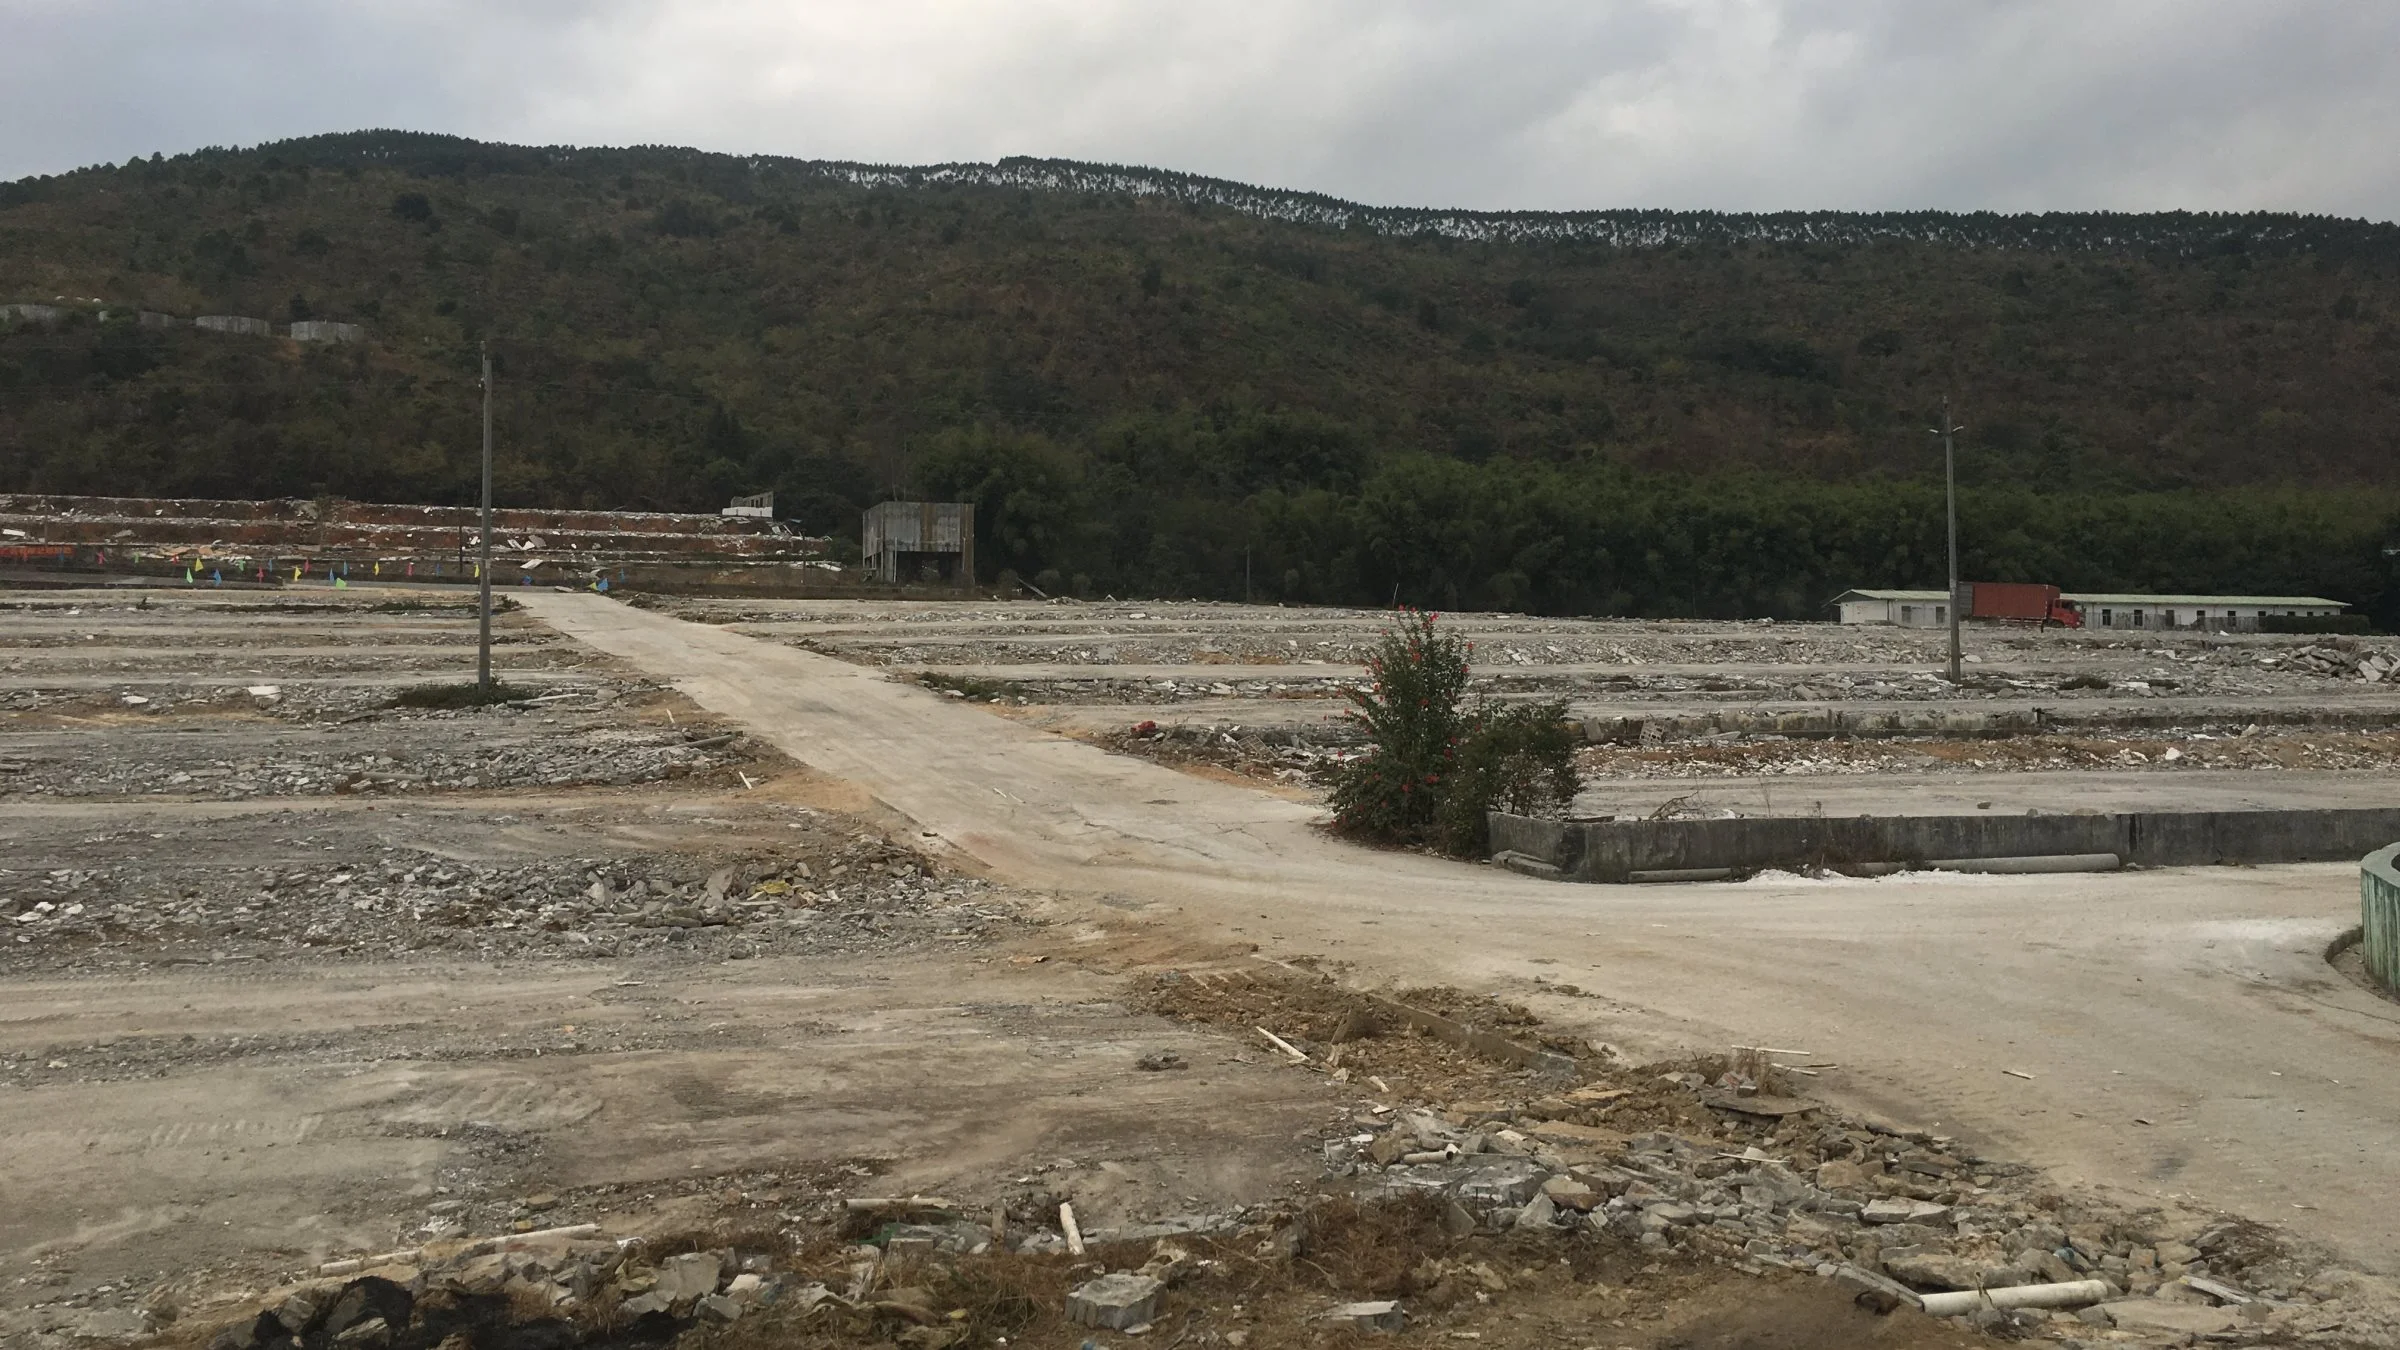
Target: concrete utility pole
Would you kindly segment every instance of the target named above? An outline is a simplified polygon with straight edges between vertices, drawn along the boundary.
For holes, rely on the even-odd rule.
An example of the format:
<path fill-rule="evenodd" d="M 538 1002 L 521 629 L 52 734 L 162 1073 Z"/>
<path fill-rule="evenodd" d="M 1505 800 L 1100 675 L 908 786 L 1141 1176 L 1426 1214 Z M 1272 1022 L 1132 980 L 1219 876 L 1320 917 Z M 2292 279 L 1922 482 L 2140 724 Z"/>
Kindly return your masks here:
<path fill-rule="evenodd" d="M 1941 437 L 1944 449 L 1947 510 L 1948 570 L 1948 679 L 1955 686 L 1961 680 L 1961 589 L 1959 577 L 1954 448 L 1954 435 L 1965 428 L 1952 423 L 1949 400 L 1945 395 L 1940 428 L 1931 429 Z"/>
<path fill-rule="evenodd" d="M 487 341 L 482 347 L 483 439 L 481 486 L 481 514 L 478 691 L 479 701 L 488 701 L 492 695 L 491 650 L 492 485 L 493 432 L 492 411 L 492 373 Z"/>

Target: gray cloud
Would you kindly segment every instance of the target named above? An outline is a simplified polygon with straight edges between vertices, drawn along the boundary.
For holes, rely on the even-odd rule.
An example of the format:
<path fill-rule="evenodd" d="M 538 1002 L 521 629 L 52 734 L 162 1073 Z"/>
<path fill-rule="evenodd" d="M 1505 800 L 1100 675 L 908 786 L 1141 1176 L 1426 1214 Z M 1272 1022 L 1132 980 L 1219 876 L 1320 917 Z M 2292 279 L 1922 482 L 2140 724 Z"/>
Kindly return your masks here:
<path fill-rule="evenodd" d="M 1711 0 L 1502 0 L 1213 0 L 1205 5 L 1099 0 L 486 0 L 0 0 L 0 178 L 143 154 L 379 125 L 523 142 L 688 144 L 718 150 L 899 162 L 1048 155 L 1174 168 L 1388 204 L 1553 208 L 2289 209 L 2391 219 L 2400 214 L 2400 159 L 2387 146 L 2400 114 L 2400 7 L 2343 0 Z"/>

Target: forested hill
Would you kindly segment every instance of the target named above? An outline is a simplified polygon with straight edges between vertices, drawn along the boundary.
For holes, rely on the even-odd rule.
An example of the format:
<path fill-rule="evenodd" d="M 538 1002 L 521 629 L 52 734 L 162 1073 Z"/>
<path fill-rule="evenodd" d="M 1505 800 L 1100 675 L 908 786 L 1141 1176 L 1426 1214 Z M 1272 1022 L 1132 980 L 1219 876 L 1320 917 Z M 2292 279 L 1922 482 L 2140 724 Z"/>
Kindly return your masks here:
<path fill-rule="evenodd" d="M 1594 611 L 1815 616 L 1841 586 L 1939 582 L 1939 454 L 1925 431 L 1946 391 L 1957 400 L 1969 573 L 2095 589 L 2318 591 L 2379 603 L 2400 429 L 2400 228 L 2293 215 L 1497 213 L 1380 208 L 1160 171 L 1035 160 L 909 168 L 732 156 L 669 148 L 530 148 L 372 131 L 151 159 L 0 185 L 0 302 L 62 307 L 56 321 L 0 323 L 0 488 L 466 501 L 478 447 L 475 353 L 488 340 L 499 367 L 500 495 L 509 502 L 701 509 L 761 489 L 808 527 L 854 533 L 856 506 L 897 491 L 975 496 L 990 564 L 1063 589 Z M 369 340 L 339 347 L 139 324 L 133 311 L 358 322 Z"/>

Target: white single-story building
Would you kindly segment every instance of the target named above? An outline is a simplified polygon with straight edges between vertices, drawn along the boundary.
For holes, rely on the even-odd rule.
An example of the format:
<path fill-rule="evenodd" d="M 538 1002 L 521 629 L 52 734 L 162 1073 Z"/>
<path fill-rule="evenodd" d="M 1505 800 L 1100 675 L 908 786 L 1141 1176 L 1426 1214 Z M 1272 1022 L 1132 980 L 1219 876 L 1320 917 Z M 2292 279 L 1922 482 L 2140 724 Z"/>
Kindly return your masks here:
<path fill-rule="evenodd" d="M 2257 630 L 2263 616 L 2337 617 L 2347 608 L 2343 603 L 2320 597 L 2212 595 L 2146 595 L 2107 593 L 2064 593 L 2060 598 L 2079 607 L 2085 628 L 2154 630 L 2188 628 Z M 1941 590 L 1859 590 L 1844 591 L 1835 601 L 1843 624 L 1882 624 L 1928 628 L 1947 627 L 1949 596 Z"/>
<path fill-rule="evenodd" d="M 2085 628 L 2134 629 L 2189 628 L 2257 630 L 2264 616 L 2328 617 L 2341 615 L 2347 607 L 2340 602 L 2319 597 L 2290 597 L 2219 595 L 2151 595 L 2096 593 L 2066 593 L 2062 598 L 2076 604 L 2083 614 Z"/>
<path fill-rule="evenodd" d="M 1946 627 L 1949 621 L 1947 592 L 1927 590 L 1850 590 L 1835 599 L 1843 624 L 1891 624 L 1908 627 Z"/>

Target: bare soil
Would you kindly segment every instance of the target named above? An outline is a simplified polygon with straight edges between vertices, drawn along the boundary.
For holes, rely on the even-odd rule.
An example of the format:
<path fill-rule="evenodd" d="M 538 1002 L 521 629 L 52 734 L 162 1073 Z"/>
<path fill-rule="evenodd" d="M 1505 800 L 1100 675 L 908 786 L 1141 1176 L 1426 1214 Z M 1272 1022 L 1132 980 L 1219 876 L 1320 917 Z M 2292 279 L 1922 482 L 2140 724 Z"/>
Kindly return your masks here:
<path fill-rule="evenodd" d="M 1722 1046 L 1657 1061 L 1659 990 L 1577 937 L 1602 926 L 1669 980 L 1668 913 L 1570 915 L 1422 860 L 1338 857 L 1312 842 L 1271 885 L 1247 852 L 1227 901 L 1181 856 L 1178 832 L 1247 850 L 1305 807 L 1326 746 L 1284 732 L 1324 718 L 1379 615 L 1230 608 L 663 604 L 666 609 L 877 668 L 937 671 L 910 695 L 1112 739 L 1110 749 L 1174 760 L 1210 791 L 1187 796 L 1156 770 L 1054 793 L 1048 760 L 907 709 L 924 743 L 885 746 L 883 771 L 844 761 L 843 726 L 795 726 L 765 694 L 731 695 L 564 638 L 526 611 L 503 617 L 502 669 L 536 698 L 492 709 L 394 710 L 394 692 L 471 671 L 471 610 L 363 589 L 304 598 L 52 593 L 16 606 L 0 657 L 0 1121 L 14 1148 L 0 1187 L 0 1343 L 49 1349 L 149 1334 L 183 1345 L 333 1261 L 585 1221 L 648 1252 L 737 1248 L 786 1273 L 844 1285 L 879 1232 L 842 1210 L 860 1193 L 936 1195 L 1028 1233 L 1068 1201 L 1097 1234 L 1182 1214 L 1230 1215 L 1230 1228 L 1176 1239 L 1194 1263 L 1139 1341 L 1064 1324 L 1067 1287 L 1159 1256 L 1156 1242 L 1062 1254 L 879 1254 L 867 1303 L 673 1326 L 687 1345 L 1364 1345 L 1380 1339 L 1317 1320 L 1342 1299 L 1401 1297 L 1420 1338 L 1513 1347 L 1962 1346 L 1982 1339 L 1958 1324 L 1867 1313 L 1817 1276 L 1701 1243 L 1662 1252 L 1598 1231 L 1457 1230 L 1425 1204 L 1362 1198 L 1355 1142 L 1413 1108 L 1801 1154 L 1818 1138 L 1710 1110 L 1689 1083 L 1731 1071 Z M 1472 618 L 1495 688 L 1618 702 L 1836 695 L 1934 699 L 1906 667 L 1932 655 L 1916 635 Z M 2193 637 L 2159 645 L 2010 639 L 1985 651 L 1994 679 L 2106 700 L 2151 669 L 2234 698 L 2382 694 L 2288 667 L 2274 643 Z M 2390 736 L 2275 731 L 2230 744 L 2173 731 L 2123 739 L 1869 747 L 1968 775 L 2073 755 L 2115 771 L 2234 753 L 2370 777 L 2389 768 Z M 1367 988 L 1564 1056 L 1614 1095 L 1577 1103 L 1524 1069 L 1382 1021 Z M 1821 743 L 1598 750 L 1626 776 L 1782 772 Z M 478 1350 L 523 1344 L 555 1309 L 466 1303 Z M 1274 733 L 1135 737 L 1136 708 Z M 896 771 L 937 748 L 948 769 L 897 792 Z M 1933 1074 L 1949 1112 L 1994 1095 Z M 1919 1065 L 1857 1093 L 1892 1101 Z M 931 1319 L 880 1307 L 912 1289 Z M 1022 668 L 1087 667 L 1105 686 Z M 2289 1255 L 2271 1232 L 2256 1263 Z M 2064 687 L 2089 668 L 2110 687 Z"/>

